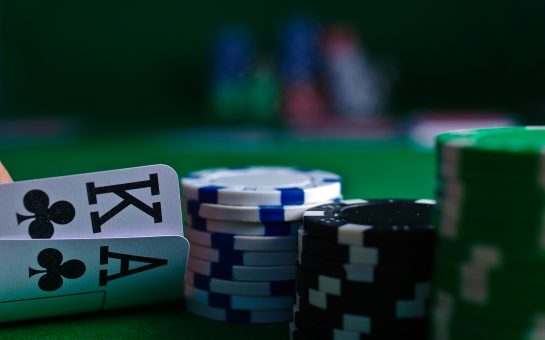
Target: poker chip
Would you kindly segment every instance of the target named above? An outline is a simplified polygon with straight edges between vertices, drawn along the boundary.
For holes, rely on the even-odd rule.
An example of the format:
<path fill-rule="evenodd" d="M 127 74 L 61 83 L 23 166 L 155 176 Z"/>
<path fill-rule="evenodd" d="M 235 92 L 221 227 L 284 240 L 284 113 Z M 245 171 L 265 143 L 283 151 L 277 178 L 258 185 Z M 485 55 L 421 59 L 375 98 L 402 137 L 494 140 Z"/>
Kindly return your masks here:
<path fill-rule="evenodd" d="M 438 135 L 436 139 L 437 157 L 437 205 L 433 217 L 437 230 L 437 241 L 433 280 L 432 333 L 443 338 L 455 338 L 474 339 L 484 337 L 499 339 L 529 339 L 542 337 L 545 311 L 542 288 L 545 283 L 545 276 L 542 269 L 545 265 L 543 217 L 545 210 L 545 196 L 543 176 L 543 151 L 545 147 L 545 127 L 505 127 L 497 128 L 452 131 Z"/>
<path fill-rule="evenodd" d="M 427 277 L 430 277 L 433 269 L 431 258 L 428 258 L 427 263 L 423 262 L 419 266 L 392 268 L 384 267 L 377 265 L 342 263 L 331 261 L 310 255 L 303 251 L 299 258 L 299 262 L 300 266 L 317 273 L 322 273 L 329 276 L 360 282 L 374 282 L 385 277 L 391 277 L 397 275 L 407 278 L 412 278 L 416 280 Z"/>
<path fill-rule="evenodd" d="M 192 313 L 199 316 L 215 320 L 237 323 L 268 323 L 285 322 L 291 319 L 291 309 L 267 310 L 241 310 L 212 307 L 206 304 L 188 299 L 186 302 L 186 309 Z"/>
<path fill-rule="evenodd" d="M 297 303 L 293 308 L 293 319 L 296 326 L 301 325 L 300 329 L 304 331 L 306 328 L 304 327 L 305 323 L 318 324 L 325 328 L 339 329 L 366 334 L 366 335 L 371 334 L 371 318 L 364 315 L 354 315 L 347 313 L 333 313 L 329 314 L 323 310 L 309 306 L 301 306 L 298 301 L 299 299 L 297 296 Z"/>
<path fill-rule="evenodd" d="M 188 270 L 186 273 L 186 282 L 197 288 L 211 292 L 233 295 L 248 296 L 284 296 L 295 293 L 295 280 L 263 282 L 250 282 L 227 280 L 215 278 Z"/>
<path fill-rule="evenodd" d="M 304 331 L 312 331 L 313 327 L 309 327 L 309 325 L 322 325 L 319 329 L 323 328 L 330 329 L 340 329 L 382 339 L 389 339 L 393 330 L 396 334 L 413 339 L 424 339 L 428 331 L 428 322 L 427 318 L 412 318 L 400 319 L 393 317 L 386 317 L 382 316 L 376 317 L 371 316 L 346 313 L 340 313 L 336 311 L 325 310 L 304 304 L 297 303 L 293 313 L 294 324 L 300 329 Z"/>
<path fill-rule="evenodd" d="M 432 332 L 432 336 L 438 338 L 448 336 L 453 339 L 483 339 L 485 338 L 503 340 L 522 339 L 539 339 L 543 337 L 543 331 L 540 324 L 542 320 L 539 316 L 535 317 L 536 321 L 527 326 L 517 327 L 503 324 L 499 328 L 497 324 L 483 321 L 477 324 L 466 318 L 463 318 L 458 315 L 452 316 L 443 315 L 441 316 L 437 315 L 438 321 L 446 326 Z"/>
<path fill-rule="evenodd" d="M 306 17 L 297 17 L 289 19 L 283 26 L 280 36 L 280 49 L 279 62 L 283 85 L 282 110 L 289 122 L 297 124 L 304 124 L 314 121 L 316 117 L 320 117 L 327 109 L 327 100 L 322 93 L 319 73 L 322 62 L 319 46 L 320 36 L 320 28 L 314 19 Z"/>
<path fill-rule="evenodd" d="M 258 60 L 253 66 L 249 76 L 246 96 L 248 101 L 246 110 L 250 113 L 247 122 L 258 122 L 264 124 L 271 124 L 277 117 L 277 105 L 279 98 L 279 90 L 280 86 L 278 77 L 275 66 L 269 60 Z"/>
<path fill-rule="evenodd" d="M 210 89 L 210 103 L 213 108 L 217 119 L 230 122 L 239 121 L 242 113 L 246 110 L 247 96 L 247 84 L 250 70 L 254 60 L 254 43 L 249 31 L 242 27 L 235 25 L 224 25 L 216 35 L 212 48 L 213 53 L 212 57 Z"/>
<path fill-rule="evenodd" d="M 293 294 L 282 296 L 266 297 L 244 296 L 216 293 L 210 292 L 196 288 L 186 283 L 185 288 L 185 295 L 188 300 L 196 301 L 214 307 L 229 309 L 248 310 L 261 310 L 284 309 L 288 309 L 292 307 L 294 302 L 294 298 Z"/>
<path fill-rule="evenodd" d="M 437 135 L 437 145 L 438 159 L 437 170 L 442 177 L 450 178 L 452 177 L 471 182 L 483 180 L 506 179 L 506 186 L 514 181 L 516 175 L 518 185 L 525 184 L 534 189 L 540 182 L 540 171 L 543 157 L 542 150 L 545 137 L 545 126 L 528 126 L 524 127 L 509 127 L 463 130 L 457 130 Z"/>
<path fill-rule="evenodd" d="M 290 333 L 293 338 L 362 339 L 426 338 L 429 312 L 430 286 L 433 269 L 433 258 L 436 238 L 434 229 L 431 224 L 434 202 L 429 200 L 352 200 L 321 205 L 310 209 L 304 214 L 303 224 L 298 233 L 297 303 L 294 307 L 294 322 Z"/>
<path fill-rule="evenodd" d="M 200 245 L 219 249 L 234 250 L 261 251 L 292 251 L 297 249 L 297 238 L 295 235 L 283 236 L 244 236 L 229 234 L 204 232 L 190 228 L 186 228 L 186 236 L 193 242 Z"/>
<path fill-rule="evenodd" d="M 364 327 L 364 331 L 350 331 L 345 329 L 330 327 L 310 318 L 305 317 L 301 312 L 294 312 L 294 319 L 289 325 L 292 338 L 297 339 L 314 339 L 364 340 L 373 339 L 379 340 L 382 339 L 405 339 L 408 332 L 416 339 L 428 339 L 426 325 L 419 322 L 415 323 L 405 321 L 385 320 L 379 323 L 376 322 L 371 318 L 368 323 L 364 318 L 358 319 L 346 313 L 343 317 L 343 323 L 348 327 L 357 328 L 357 322 L 363 322 L 363 326 L 369 326 L 369 330 Z M 380 333 L 380 335 L 375 335 L 372 333 Z"/>
<path fill-rule="evenodd" d="M 377 265 L 378 263 L 385 264 L 392 263 L 400 266 L 420 264 L 423 258 L 428 258 L 433 255 L 434 248 L 430 246 L 426 249 L 425 247 L 418 247 L 418 249 L 413 249 L 413 247 L 391 247 L 380 249 L 377 247 L 369 247 L 351 246 L 331 243 L 326 241 L 314 238 L 300 230 L 298 239 L 299 249 L 304 249 L 309 255 L 323 257 L 324 259 L 352 264 L 360 264 Z"/>
<path fill-rule="evenodd" d="M 202 203 L 207 203 L 236 206 L 265 206 L 307 205 L 332 200 L 339 197 L 341 193 L 341 181 L 339 176 L 332 173 L 319 170 L 309 170 L 285 167 L 250 167 L 237 169 L 211 169 L 193 172 L 181 180 L 184 196 Z"/>
<path fill-rule="evenodd" d="M 204 218 L 213 219 L 218 219 L 230 221 L 249 222 L 291 222 L 301 220 L 304 212 L 309 209 L 317 205 L 317 204 L 298 205 L 276 206 L 273 205 L 269 206 L 264 205 L 260 206 L 233 206 L 214 204 L 202 203 L 196 200 L 190 199 L 183 199 L 182 203 L 187 213 Z"/>
<path fill-rule="evenodd" d="M 368 336 L 357 332 L 353 332 L 340 329 L 334 329 L 319 326 L 308 322 L 304 329 L 309 329 L 313 331 L 309 332 L 305 332 L 298 329 L 294 322 L 290 322 L 289 326 L 290 328 L 290 335 L 292 340 L 309 340 L 322 339 L 343 340 L 365 340 L 371 338 Z"/>
<path fill-rule="evenodd" d="M 364 304 L 361 299 L 350 299 L 345 296 L 337 296 L 320 291 L 312 288 L 298 290 L 300 306 L 306 305 L 326 311 L 340 313 L 349 313 L 355 315 L 362 315 L 378 317 L 383 316 L 387 317 L 394 316 L 398 319 L 415 318 L 422 318 L 427 314 L 428 310 L 427 302 L 429 298 L 429 289 L 421 296 L 417 296 L 410 299 L 399 299 L 393 296 L 388 299 L 384 298 L 378 300 L 376 299 L 366 300 Z"/>
<path fill-rule="evenodd" d="M 206 311 L 187 309 L 195 314 L 218 320 L 238 322 L 226 315 L 224 311 L 243 310 L 247 312 L 283 310 L 292 306 L 296 290 L 298 229 L 302 223 L 303 213 L 310 208 L 338 200 L 342 196 L 340 176 L 325 171 L 273 166 L 255 166 L 246 168 L 203 170 L 191 173 L 181 179 L 183 189 L 182 206 L 186 224 L 185 233 L 191 245 L 186 278 L 186 298 L 206 307 Z M 250 316 L 245 316 L 245 322 L 255 322 Z M 282 316 L 283 320 L 288 321 L 292 316 Z"/>
<path fill-rule="evenodd" d="M 371 200 L 358 202 L 340 202 L 311 208 L 304 213 L 304 230 L 310 235 L 330 242 L 348 245 L 363 246 L 397 246 L 401 244 L 429 244 L 435 237 L 435 232 L 431 224 L 431 213 L 435 202 L 430 200 Z"/>
<path fill-rule="evenodd" d="M 221 279 L 241 281 L 278 281 L 295 280 L 296 276 L 296 266 L 244 266 L 228 265 L 212 262 L 204 261 L 193 257 L 189 257 L 188 267 L 191 271 L 212 277 Z"/>
<path fill-rule="evenodd" d="M 214 232 L 232 234 L 250 236 L 279 236 L 296 235 L 300 224 L 299 222 L 274 222 L 254 223 L 250 222 L 228 221 L 217 220 L 211 219 L 207 219 L 187 214 L 185 218 L 187 225 L 194 229 L 202 231 Z"/>
<path fill-rule="evenodd" d="M 323 48 L 325 75 L 328 92 L 333 107 L 338 114 L 352 118 L 367 117 L 379 114 L 383 108 L 386 89 L 386 81 L 364 52 L 364 47 L 359 41 L 357 33 L 349 27 L 342 25 L 334 25 L 325 32 L 323 40 Z"/>
<path fill-rule="evenodd" d="M 416 281 L 403 277 L 399 280 L 385 280 L 378 282 L 360 282 L 337 278 L 320 274 L 316 274 L 300 266 L 297 273 L 298 291 L 307 294 L 312 289 L 318 293 L 355 300 L 359 302 L 364 301 L 372 303 L 379 303 L 386 299 L 405 300 L 426 299 L 430 294 L 430 281 Z"/>
<path fill-rule="evenodd" d="M 296 251 L 276 252 L 271 252 L 259 251 L 255 252 L 231 250 L 217 249 L 192 244 L 190 251 L 190 256 L 207 261 L 232 265 L 255 266 L 294 265 L 297 263 Z"/>

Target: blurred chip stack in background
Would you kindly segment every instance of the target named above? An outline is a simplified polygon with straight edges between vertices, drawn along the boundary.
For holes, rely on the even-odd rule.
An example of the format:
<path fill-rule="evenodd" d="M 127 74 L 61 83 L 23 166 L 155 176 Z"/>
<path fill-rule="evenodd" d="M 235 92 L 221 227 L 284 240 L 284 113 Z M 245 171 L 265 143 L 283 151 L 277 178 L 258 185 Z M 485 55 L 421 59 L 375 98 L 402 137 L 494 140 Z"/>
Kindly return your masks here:
<path fill-rule="evenodd" d="M 355 118 L 376 115 L 382 112 L 384 92 L 381 88 L 376 70 L 370 63 L 355 31 L 346 26 L 337 25 L 327 29 L 323 39 L 323 49 L 325 61 L 326 76 L 329 93 L 334 111 L 345 117 Z"/>
<path fill-rule="evenodd" d="M 262 123 L 271 123 L 278 119 L 277 115 L 278 109 L 279 82 L 275 70 L 270 61 L 265 59 L 255 64 L 250 73 L 247 96 L 247 107 L 248 111 L 247 120 L 251 122 Z"/>
<path fill-rule="evenodd" d="M 249 74 L 254 57 L 254 48 L 251 33 L 242 26 L 233 25 L 224 27 L 218 33 L 213 43 L 212 59 L 211 90 L 211 98 L 212 106 L 217 118 L 221 121 L 225 122 L 241 120 L 241 113 L 247 112 L 247 91 L 249 79 Z"/>
<path fill-rule="evenodd" d="M 214 114 L 222 121 L 266 124 L 277 121 L 296 128 L 335 128 L 346 133 L 355 128 L 361 133 L 361 128 L 378 130 L 383 127 L 384 112 L 387 105 L 388 83 L 381 69 L 372 60 L 358 33 L 349 26 L 339 24 L 324 26 L 310 16 L 293 16 L 280 23 L 274 59 L 254 50 L 249 31 L 241 28 L 223 28 L 215 44 L 212 95 Z"/>
<path fill-rule="evenodd" d="M 283 25 L 280 36 L 280 53 L 279 60 L 282 79 L 282 109 L 286 120 L 305 123 L 312 120 L 312 118 L 325 112 L 325 99 L 319 90 L 319 74 L 321 62 L 321 56 L 319 47 L 320 29 L 318 23 L 309 18 L 292 18 Z"/>

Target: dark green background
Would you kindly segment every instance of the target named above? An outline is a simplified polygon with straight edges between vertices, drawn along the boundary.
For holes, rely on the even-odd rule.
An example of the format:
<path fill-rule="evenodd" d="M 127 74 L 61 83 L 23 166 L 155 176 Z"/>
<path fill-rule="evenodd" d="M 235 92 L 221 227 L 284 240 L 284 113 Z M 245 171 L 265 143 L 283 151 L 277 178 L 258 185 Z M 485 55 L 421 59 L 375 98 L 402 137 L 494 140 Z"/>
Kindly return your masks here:
<path fill-rule="evenodd" d="M 398 78 L 393 98 L 394 112 L 428 107 L 479 108 L 498 109 L 535 115 L 545 111 L 542 86 L 545 75 L 545 6 L 542 0 L 417 0 L 413 1 L 395 0 L 371 1 L 344 0 L 330 1 L 279 0 L 275 1 L 194 1 L 158 0 L 154 1 L 54 0 L 1 0 L 0 28 L 6 98 L 0 115 L 12 117 L 39 115 L 67 115 L 93 119 L 93 129 L 112 131 L 172 126 L 207 121 L 206 84 L 209 38 L 222 22 L 238 21 L 249 25 L 258 37 L 264 51 L 273 52 L 277 25 L 289 13 L 304 11 L 314 13 L 322 22 L 343 21 L 354 24 L 363 35 L 366 45 L 377 55 L 395 66 Z"/>
<path fill-rule="evenodd" d="M 46 146 L 0 147 L 0 154 L 4 163 L 10 170 L 15 180 L 47 177 L 157 163 L 164 163 L 172 166 L 182 175 L 197 169 L 222 166 L 242 166 L 252 164 L 275 164 L 326 169 L 340 174 L 343 178 L 344 194 L 346 198 L 433 198 L 433 153 L 416 151 L 401 141 L 390 141 L 381 143 L 317 141 L 302 141 L 283 136 L 265 136 L 252 141 L 215 134 L 215 138 L 211 138 L 209 134 L 201 133 L 201 139 L 179 135 L 148 136 L 131 138 L 116 138 L 74 141 Z M 25 322 L 0 326 L 0 339 L 117 339 L 237 339 L 241 340 L 268 339 L 275 340 L 288 339 L 288 323 L 269 325 L 236 325 L 195 317 L 183 310 L 182 302 L 167 306 L 157 306 L 113 312 L 102 315 L 91 315 Z"/>

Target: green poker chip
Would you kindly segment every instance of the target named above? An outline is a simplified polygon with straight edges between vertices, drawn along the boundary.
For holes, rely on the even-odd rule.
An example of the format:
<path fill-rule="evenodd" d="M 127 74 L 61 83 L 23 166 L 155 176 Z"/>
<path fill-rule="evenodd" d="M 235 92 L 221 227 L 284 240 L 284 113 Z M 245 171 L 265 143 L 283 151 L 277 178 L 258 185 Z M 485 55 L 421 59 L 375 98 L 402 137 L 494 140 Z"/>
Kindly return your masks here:
<path fill-rule="evenodd" d="M 438 135 L 436 141 L 440 148 L 441 158 L 441 162 L 449 162 L 450 158 L 444 153 L 451 149 L 455 149 L 459 150 L 459 157 L 467 162 L 469 168 L 473 168 L 483 164 L 490 166 L 495 162 L 499 165 L 505 162 L 506 158 L 510 161 L 515 161 L 524 166 L 528 169 L 540 161 L 540 153 L 543 147 L 545 136 L 545 126 L 531 126 L 527 127 L 506 127 L 468 130 L 456 130 L 452 132 L 443 133 Z"/>
<path fill-rule="evenodd" d="M 465 320 L 464 324 L 474 324 L 482 327 L 491 326 L 494 324 L 503 326 L 514 329 L 523 330 L 530 328 L 534 321 L 543 311 L 543 310 L 527 303 L 525 300 L 517 301 L 491 301 L 484 303 L 473 303 L 458 298 L 452 300 L 452 303 L 448 311 L 442 311 L 441 307 L 435 306 L 435 312 L 442 314 L 450 314 L 451 318 L 459 317 Z M 451 293 L 447 290 L 443 289 L 444 292 Z"/>
<path fill-rule="evenodd" d="M 471 320 L 482 320 L 511 322 L 515 325 L 524 324 L 529 317 L 544 312 L 542 299 L 545 282 L 545 276 L 536 263 L 532 266 L 516 269 L 512 266 L 484 262 L 480 263 L 472 258 L 465 260 L 450 258 L 445 255 L 435 267 L 433 281 L 434 290 L 448 293 L 457 312 Z M 517 311 L 517 315 L 513 316 L 513 311 Z"/>
<path fill-rule="evenodd" d="M 438 334 L 435 338 L 468 339 L 537 339 L 545 337 L 545 127 L 507 127 L 499 128 L 451 131 L 440 135 L 436 138 L 437 154 L 437 170 L 436 208 L 433 213 L 433 221 L 438 233 L 433 282 L 435 293 L 431 296 L 448 296 L 448 303 L 437 297 L 434 302 L 432 320 L 434 334 Z"/>
<path fill-rule="evenodd" d="M 443 176 L 465 179 L 496 178 L 513 178 L 513 176 L 522 176 L 526 179 L 538 182 L 543 157 L 541 151 L 545 143 L 545 127 L 540 126 L 536 127 L 509 127 L 471 130 L 459 130 L 438 135 L 436 139 L 439 163 L 438 172 Z"/>
<path fill-rule="evenodd" d="M 439 237 L 437 241 L 436 248 L 444 259 L 450 259 L 464 261 L 479 261 L 493 264 L 499 268 L 506 268 L 515 272 L 540 270 L 541 268 L 545 268 L 545 249 L 538 247 L 533 248 L 529 247 L 524 248 L 516 245 L 506 246 L 501 246 L 497 244 L 474 241 L 462 241 Z M 545 270 L 541 270 L 543 274 L 545 278 Z M 540 276 L 536 274 L 531 278 Z"/>
<path fill-rule="evenodd" d="M 485 320 L 480 320 L 477 322 L 464 316 L 454 308 L 452 312 L 447 314 L 443 311 L 433 311 L 431 318 L 431 335 L 438 339 L 453 339 L 476 340 L 490 339 L 499 340 L 531 340 L 540 338 L 532 338 L 533 332 L 539 332 L 535 329 L 537 322 L 532 317 L 521 326 L 516 326 L 496 323 Z"/>
<path fill-rule="evenodd" d="M 475 221 L 509 223 L 515 228 L 518 224 L 523 229 L 522 223 L 539 223 L 543 220 L 543 216 L 545 209 L 541 207 L 538 199 L 530 200 L 529 198 L 528 203 L 520 202 L 514 202 L 510 205 L 507 197 L 503 200 L 499 199 L 481 200 L 468 198 L 462 199 L 458 199 L 438 192 L 436 199 L 437 209 L 442 209 L 442 213 L 454 220 L 461 221 Z"/>

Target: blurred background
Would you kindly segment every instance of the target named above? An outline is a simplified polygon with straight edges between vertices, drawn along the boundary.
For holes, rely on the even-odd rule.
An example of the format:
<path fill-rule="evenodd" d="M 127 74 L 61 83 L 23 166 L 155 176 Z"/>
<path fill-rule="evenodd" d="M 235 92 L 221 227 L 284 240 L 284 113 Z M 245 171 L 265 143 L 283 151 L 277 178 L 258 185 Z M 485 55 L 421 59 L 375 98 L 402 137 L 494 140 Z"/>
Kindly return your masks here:
<path fill-rule="evenodd" d="M 545 123 L 545 4 L 540 0 L 418 1 L 301 1 L 214 1 L 190 3 L 170 0 L 145 1 L 71 1 L 5 0 L 0 4 L 0 143 L 19 138 L 56 137 L 64 135 L 116 135 L 201 127 L 256 127 L 307 134 L 323 134 L 359 138 L 377 138 L 459 124 Z"/>

